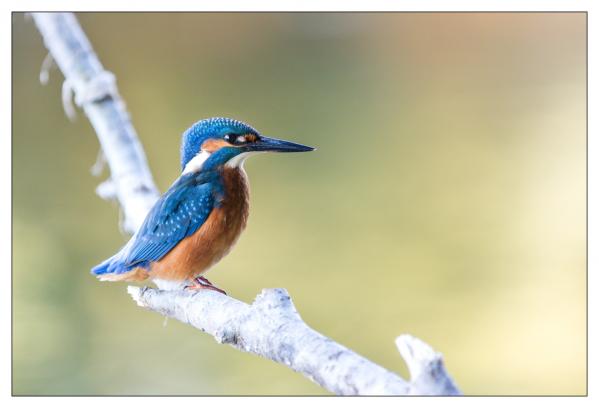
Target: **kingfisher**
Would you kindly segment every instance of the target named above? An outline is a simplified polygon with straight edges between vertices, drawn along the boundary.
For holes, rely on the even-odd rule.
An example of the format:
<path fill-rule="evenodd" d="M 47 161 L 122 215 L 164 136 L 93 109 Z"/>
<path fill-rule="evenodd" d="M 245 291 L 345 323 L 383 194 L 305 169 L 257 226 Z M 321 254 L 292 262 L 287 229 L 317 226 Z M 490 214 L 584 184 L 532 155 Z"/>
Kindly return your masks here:
<path fill-rule="evenodd" d="M 237 120 L 219 117 L 200 120 L 183 133 L 181 147 L 181 174 L 150 210 L 142 225 L 120 251 L 91 270 L 101 281 L 140 281 L 151 279 L 160 289 L 208 289 L 226 293 L 201 275 L 228 254 L 245 228 L 249 213 L 249 185 L 243 165 L 247 157 L 264 152 L 305 152 L 315 150 L 311 147 L 265 136 L 247 124 Z"/>

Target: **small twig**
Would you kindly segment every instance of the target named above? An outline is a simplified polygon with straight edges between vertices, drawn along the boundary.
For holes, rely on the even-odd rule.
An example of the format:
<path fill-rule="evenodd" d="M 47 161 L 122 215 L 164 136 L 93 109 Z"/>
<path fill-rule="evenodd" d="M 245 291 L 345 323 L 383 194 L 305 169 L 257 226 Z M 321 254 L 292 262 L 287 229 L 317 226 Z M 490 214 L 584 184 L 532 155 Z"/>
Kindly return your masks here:
<path fill-rule="evenodd" d="M 435 351 L 429 345 L 418 339 L 408 334 L 403 334 L 396 339 L 396 346 L 407 364 L 413 386 L 412 391 L 417 390 L 418 394 L 435 395 L 460 395 L 459 390 L 446 370 L 443 361 L 442 354 Z"/>
<path fill-rule="evenodd" d="M 54 61 L 52 57 L 51 53 L 48 53 L 44 59 L 41 66 L 39 77 L 40 83 L 43 85 L 47 85 L 47 84 L 49 80 L 49 74 L 50 70 L 54 64 Z"/>

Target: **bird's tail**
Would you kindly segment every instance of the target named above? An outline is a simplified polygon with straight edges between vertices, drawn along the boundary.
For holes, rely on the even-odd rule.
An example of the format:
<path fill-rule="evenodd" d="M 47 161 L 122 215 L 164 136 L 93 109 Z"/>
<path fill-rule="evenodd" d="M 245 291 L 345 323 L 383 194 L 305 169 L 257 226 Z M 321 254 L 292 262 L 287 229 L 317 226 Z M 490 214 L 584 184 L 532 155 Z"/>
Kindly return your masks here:
<path fill-rule="evenodd" d="M 129 247 L 135 236 L 121 249 L 121 250 L 103 262 L 96 266 L 91 269 L 91 274 L 92 274 L 98 277 L 102 280 L 104 274 L 104 278 L 109 278 L 105 275 L 112 274 L 120 274 L 126 272 L 132 268 L 126 264 L 127 252 Z"/>
<path fill-rule="evenodd" d="M 113 265 L 114 257 L 113 257 L 106 260 L 100 264 L 92 268 L 91 271 L 92 274 L 97 276 L 99 275 L 103 275 L 109 273 L 113 273 Z"/>
<path fill-rule="evenodd" d="M 132 269 L 132 266 L 126 265 L 121 256 L 121 253 L 117 253 L 117 254 L 91 269 L 91 273 L 97 276 L 102 279 L 102 276 L 107 277 L 104 275 L 111 274 L 121 274 L 128 271 Z"/>

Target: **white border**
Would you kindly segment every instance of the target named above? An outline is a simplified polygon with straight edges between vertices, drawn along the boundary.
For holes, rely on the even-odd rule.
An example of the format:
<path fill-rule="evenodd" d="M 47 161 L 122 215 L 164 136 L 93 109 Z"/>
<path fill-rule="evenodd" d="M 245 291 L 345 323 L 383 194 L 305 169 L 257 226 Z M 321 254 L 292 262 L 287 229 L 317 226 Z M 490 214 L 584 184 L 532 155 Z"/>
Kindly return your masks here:
<path fill-rule="evenodd" d="M 395 407 L 399 405 L 422 406 L 432 404 L 441 404 L 452 406 L 457 404 L 502 406 L 506 403 L 519 406 L 541 403 L 545 407 L 592 405 L 598 406 L 597 352 L 591 345 L 599 343 L 597 332 L 597 315 L 592 312 L 598 308 L 597 293 L 597 250 L 599 243 L 597 238 L 598 218 L 591 210 L 599 208 L 598 191 L 597 140 L 599 133 L 595 119 L 599 110 L 597 106 L 597 28 L 599 8 L 597 1 L 556 0 L 552 1 L 517 0 L 471 1 L 426 0 L 414 1 L 399 0 L 391 2 L 378 0 L 360 1 L 351 0 L 257 1 L 222 0 L 217 2 L 203 2 L 184 0 L 126 2 L 122 0 L 67 1 L 63 0 L 54 1 L 49 5 L 47 1 L 5 0 L 0 3 L 4 23 L 0 24 L 0 51 L 5 61 L 11 58 L 11 11 L 43 10 L 52 11 L 150 11 L 378 11 L 588 11 L 589 39 L 589 129 L 589 294 L 589 398 L 539 398 L 517 397 L 506 400 L 495 398 L 455 398 L 406 398 L 399 400 L 395 398 L 294 398 L 237 398 L 226 400 L 219 398 L 160 398 L 156 399 L 104 398 L 87 399 L 73 398 L 10 398 L 11 369 L 10 330 L 10 285 L 2 284 L 0 296 L 3 334 L 0 338 L 1 348 L 0 391 L 1 405 L 25 406 L 47 404 L 64 407 L 93 406 L 136 404 L 190 406 L 200 404 L 216 406 L 226 403 L 246 405 L 258 404 L 262 407 L 286 405 L 291 407 L 307 404 L 317 404 L 353 406 L 368 404 Z M 3 227 L 0 254 L 4 264 L 3 273 L 8 274 L 11 269 L 11 251 L 8 244 L 11 240 L 11 200 L 7 197 L 11 187 L 11 95 L 7 90 L 11 89 L 11 64 L 0 64 L 3 94 L 0 100 L 2 135 L 0 139 L 0 165 L 2 169 L 0 191 L 7 192 L 1 201 L 0 223 Z"/>

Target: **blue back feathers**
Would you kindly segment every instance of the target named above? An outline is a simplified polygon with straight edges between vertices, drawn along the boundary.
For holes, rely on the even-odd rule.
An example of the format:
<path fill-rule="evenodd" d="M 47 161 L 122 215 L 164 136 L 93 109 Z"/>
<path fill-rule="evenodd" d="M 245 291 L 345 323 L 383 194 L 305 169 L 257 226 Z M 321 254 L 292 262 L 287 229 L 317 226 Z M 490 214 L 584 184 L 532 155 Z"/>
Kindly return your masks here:
<path fill-rule="evenodd" d="M 249 133 L 258 135 L 259 133 L 249 125 L 237 120 L 218 117 L 206 119 L 199 121 L 193 125 L 183 133 L 181 148 L 181 165 L 182 170 L 188 162 L 198 153 L 203 142 L 212 138 L 222 138 L 227 134 L 236 134 L 241 135 Z"/>
<path fill-rule="evenodd" d="M 160 260 L 182 240 L 196 232 L 207 219 L 214 207 L 219 206 L 222 199 L 223 186 L 220 172 L 212 170 L 186 174 L 180 177 L 171 187 L 157 202 L 151 210 L 140 229 L 122 249 L 114 256 L 92 269 L 92 273 L 98 275 L 109 273 L 124 273 L 138 267 L 148 267 L 151 262 Z"/>

